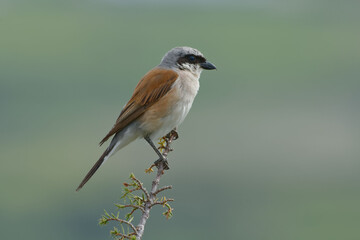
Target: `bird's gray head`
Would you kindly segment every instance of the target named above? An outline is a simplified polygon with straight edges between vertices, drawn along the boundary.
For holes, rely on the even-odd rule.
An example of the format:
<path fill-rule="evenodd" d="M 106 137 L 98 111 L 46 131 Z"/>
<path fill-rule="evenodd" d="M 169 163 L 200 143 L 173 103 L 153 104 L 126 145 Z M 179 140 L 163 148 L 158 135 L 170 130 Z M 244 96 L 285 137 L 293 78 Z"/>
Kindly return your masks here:
<path fill-rule="evenodd" d="M 164 57 L 163 57 L 159 66 L 168 68 L 177 69 L 183 71 L 189 71 L 195 74 L 200 74 L 203 69 L 211 70 L 217 68 L 211 63 L 206 61 L 206 60 L 202 53 L 198 50 L 193 48 L 187 47 L 175 47 L 166 53 Z"/>

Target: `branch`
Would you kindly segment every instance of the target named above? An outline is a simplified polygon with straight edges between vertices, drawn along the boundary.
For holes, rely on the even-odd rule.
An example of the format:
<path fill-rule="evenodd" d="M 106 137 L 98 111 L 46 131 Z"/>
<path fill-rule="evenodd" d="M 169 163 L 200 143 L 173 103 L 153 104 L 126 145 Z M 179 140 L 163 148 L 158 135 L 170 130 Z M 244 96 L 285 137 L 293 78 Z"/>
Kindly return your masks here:
<path fill-rule="evenodd" d="M 168 200 L 161 201 L 157 201 L 152 204 L 152 206 L 157 205 L 164 205 L 168 202 L 171 202 L 175 200 L 173 199 L 166 199 Z"/>
<path fill-rule="evenodd" d="M 149 196 L 148 200 L 145 204 L 144 211 L 137 226 L 137 230 L 136 239 L 140 240 L 142 237 L 146 223 L 150 215 L 150 210 L 156 201 L 156 196 L 158 193 L 167 189 L 171 189 L 171 186 L 164 187 L 158 190 L 157 191 L 158 188 L 161 176 L 164 174 L 165 164 L 162 160 L 156 167 L 157 167 L 157 173 L 155 178 L 152 183 L 152 187 Z M 164 137 L 164 139 L 166 143 L 165 147 L 163 147 L 164 150 L 162 154 L 166 158 L 168 154 L 172 150 L 170 147 L 171 142 L 176 139 L 178 138 L 178 133 L 174 130 Z"/>
<path fill-rule="evenodd" d="M 171 184 L 170 186 L 166 186 L 161 188 L 155 192 L 155 196 L 156 195 L 161 192 L 165 190 L 172 189 L 172 188 Z"/>
<path fill-rule="evenodd" d="M 161 162 L 158 167 L 158 170 L 155 178 L 152 183 L 152 187 L 151 189 L 149 201 L 146 202 L 144 210 L 145 210 L 142 215 L 140 219 L 139 223 L 136 228 L 138 229 L 136 237 L 140 240 L 144 232 L 145 225 L 148 219 L 150 214 L 150 210 L 154 201 L 155 201 L 155 193 L 159 184 L 161 176 L 163 175 L 164 171 L 164 164 Z"/>
<path fill-rule="evenodd" d="M 122 219 L 116 218 L 108 218 L 108 221 L 115 221 L 126 224 L 131 227 L 135 234 L 137 233 L 137 230 L 133 224 L 128 221 Z"/>
<path fill-rule="evenodd" d="M 147 198 L 148 201 L 150 197 L 150 196 L 147 190 L 145 189 L 147 188 L 144 188 L 142 183 L 133 175 L 131 175 L 132 180 L 136 181 L 137 185 L 138 183 L 138 188 L 143 191 Z"/>
<path fill-rule="evenodd" d="M 119 239 L 125 239 L 123 238 L 129 239 L 133 239 L 131 236 L 135 235 L 133 234 L 135 233 L 125 234 L 118 232 L 117 232 L 113 234 L 116 236 L 120 236 L 121 238 Z"/>
<path fill-rule="evenodd" d="M 120 209 L 125 208 L 132 208 L 136 210 L 139 209 L 143 212 L 144 212 L 144 208 L 143 207 L 131 204 L 124 205 L 116 204 L 114 205 L 116 206 Z"/>
<path fill-rule="evenodd" d="M 132 174 L 130 175 L 131 183 L 124 182 L 122 199 L 124 199 L 124 204 L 114 204 L 120 209 L 130 208 L 132 210 L 125 215 L 126 220 L 120 219 L 119 216 L 120 211 L 116 215 L 112 213 L 110 214 L 105 211 L 105 213 L 100 220 L 100 225 L 106 225 L 109 221 L 113 221 L 117 222 L 121 225 L 122 231 L 119 231 L 116 227 L 110 234 L 115 237 L 120 237 L 119 240 L 129 239 L 134 240 L 141 240 L 146 223 L 150 215 L 151 208 L 156 205 L 162 205 L 166 210 L 163 214 L 168 220 L 172 215 L 172 209 L 169 203 L 175 200 L 162 197 L 160 201 L 157 196 L 159 193 L 172 188 L 172 186 L 165 186 L 159 189 L 159 183 L 161 178 L 164 174 L 164 170 L 168 169 L 167 161 L 161 160 L 160 159 L 144 172 L 153 172 L 152 168 L 156 166 L 157 170 L 156 176 L 152 182 L 151 191 L 148 192 L 141 181 Z M 160 150 L 165 159 L 170 151 L 173 151 L 170 147 L 171 142 L 178 138 L 178 133 L 174 130 L 160 140 Z M 139 209 L 142 213 L 138 224 L 136 227 L 131 223 L 133 219 L 133 213 Z M 125 231 L 122 224 L 128 225 L 131 229 L 129 232 L 129 229 Z M 133 193 L 140 190 L 143 194 L 139 196 Z M 131 203 L 126 204 L 127 200 Z"/>

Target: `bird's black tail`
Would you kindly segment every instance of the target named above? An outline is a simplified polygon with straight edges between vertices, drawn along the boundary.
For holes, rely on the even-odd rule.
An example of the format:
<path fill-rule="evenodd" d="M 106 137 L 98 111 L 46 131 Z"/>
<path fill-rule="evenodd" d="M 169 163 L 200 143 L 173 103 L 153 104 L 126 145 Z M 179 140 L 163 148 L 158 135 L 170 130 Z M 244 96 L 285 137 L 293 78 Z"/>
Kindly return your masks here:
<path fill-rule="evenodd" d="M 109 148 L 105 150 L 105 151 L 99 159 L 94 165 L 91 169 L 87 174 L 80 184 L 76 190 L 77 191 L 79 191 L 88 181 L 94 174 L 99 168 L 102 164 L 107 156 L 111 153 L 112 147 L 110 148 L 109 146 Z"/>

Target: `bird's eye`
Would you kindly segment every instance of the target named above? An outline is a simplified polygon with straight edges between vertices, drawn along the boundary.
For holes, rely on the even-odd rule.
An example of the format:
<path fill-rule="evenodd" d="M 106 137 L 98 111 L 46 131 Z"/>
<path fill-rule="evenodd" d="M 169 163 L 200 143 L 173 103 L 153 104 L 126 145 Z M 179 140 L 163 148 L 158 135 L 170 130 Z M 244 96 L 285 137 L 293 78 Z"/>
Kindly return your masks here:
<path fill-rule="evenodd" d="M 189 61 L 190 62 L 195 62 L 196 59 L 194 55 L 191 55 L 187 56 L 187 58 Z"/>

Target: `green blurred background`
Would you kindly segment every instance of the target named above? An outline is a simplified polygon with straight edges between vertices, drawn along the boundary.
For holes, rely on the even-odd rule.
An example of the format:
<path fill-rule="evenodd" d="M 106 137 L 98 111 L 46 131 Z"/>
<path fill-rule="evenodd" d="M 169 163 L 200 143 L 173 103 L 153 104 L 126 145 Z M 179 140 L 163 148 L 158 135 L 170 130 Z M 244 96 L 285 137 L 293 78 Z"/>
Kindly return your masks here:
<path fill-rule="evenodd" d="M 174 217 L 167 221 L 161 214 L 162 208 L 153 209 L 143 239 L 252 239 L 281 240 L 360 239 L 360 111 L 360 26 L 359 1 L 294 0 L 290 1 L 185 1 L 172 3 L 168 1 L 143 1 L 57 0 L 49 1 L 1 0 L 0 5 L 0 209 L 0 239 L 110 239 L 109 227 L 99 227 L 97 222 L 104 210 L 115 211 L 114 202 L 119 202 L 121 184 L 133 172 L 149 186 L 152 177 L 143 172 L 157 157 L 142 139 L 133 143 L 110 159 L 78 194 L 74 190 L 104 149 L 97 144 L 111 127 L 139 79 L 160 61 L 163 55 L 172 47 L 186 45 L 197 48 L 218 67 L 218 71 L 202 72 L 200 91 L 189 115 L 179 130 L 180 138 L 174 144 L 175 151 L 170 155 L 171 168 L 161 180 L 164 185 L 172 184 L 175 188 L 166 195 L 176 199 Z"/>

